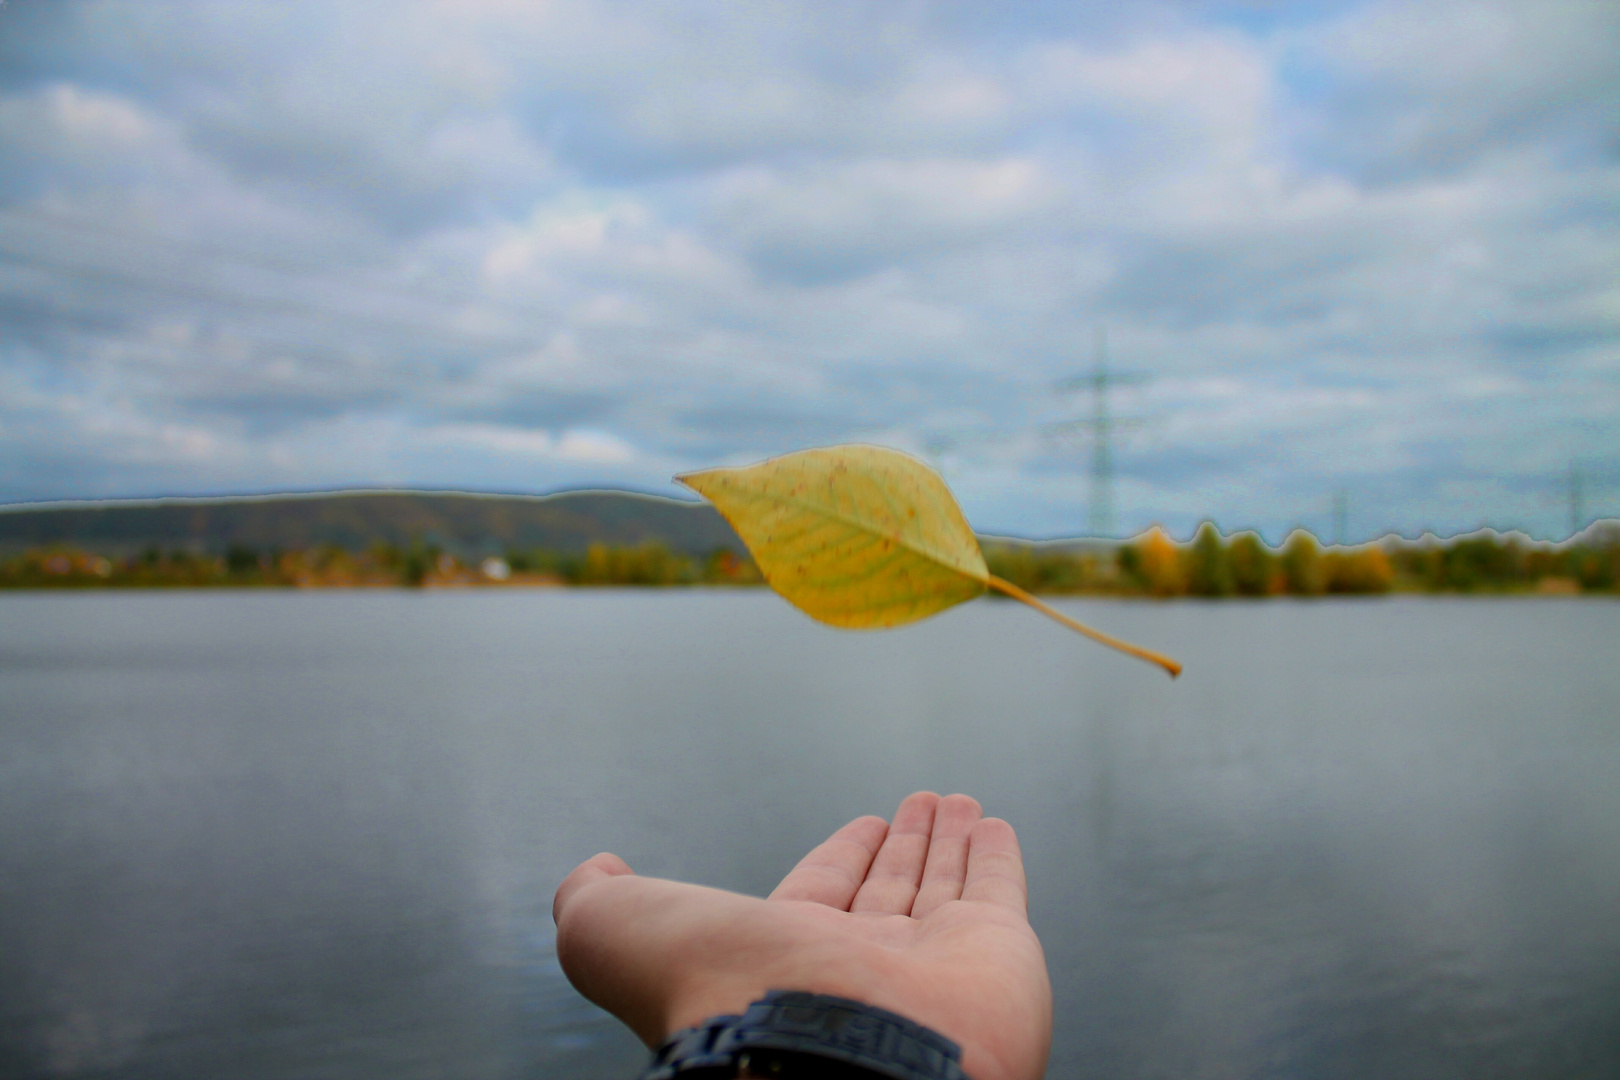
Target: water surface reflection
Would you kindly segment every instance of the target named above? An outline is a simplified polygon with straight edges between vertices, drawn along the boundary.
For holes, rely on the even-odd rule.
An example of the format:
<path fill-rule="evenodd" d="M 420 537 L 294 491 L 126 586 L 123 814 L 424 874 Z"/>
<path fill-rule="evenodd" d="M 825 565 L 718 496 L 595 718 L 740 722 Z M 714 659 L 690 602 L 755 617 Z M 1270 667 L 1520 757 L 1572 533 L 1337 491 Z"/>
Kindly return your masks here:
<path fill-rule="evenodd" d="M 1050 1076 L 1593 1077 L 1620 1073 L 1620 608 L 1615 603 L 1445 600 L 1197 605 L 1073 603 L 1080 616 L 1176 655 L 1189 671 L 1174 685 L 1146 666 L 1095 648 L 1012 605 L 982 601 L 902 632 L 846 635 L 813 625 L 766 593 L 506 592 L 471 594 L 159 594 L 0 596 L 0 1074 L 18 1077 L 628 1077 L 642 1060 L 635 1041 L 566 986 L 551 950 L 550 891 L 578 858 L 612 848 L 642 871 L 763 893 L 808 846 L 856 813 L 886 813 L 912 789 L 967 790 L 1020 828 L 1057 997 L 1059 1031 Z"/>

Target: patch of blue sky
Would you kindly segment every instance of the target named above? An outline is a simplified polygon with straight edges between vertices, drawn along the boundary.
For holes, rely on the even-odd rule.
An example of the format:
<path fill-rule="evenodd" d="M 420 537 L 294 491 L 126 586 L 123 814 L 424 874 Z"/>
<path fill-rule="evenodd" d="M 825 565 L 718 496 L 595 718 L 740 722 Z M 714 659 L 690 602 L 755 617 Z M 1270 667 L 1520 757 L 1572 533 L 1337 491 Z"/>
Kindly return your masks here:
<path fill-rule="evenodd" d="M 1283 31 L 1314 27 L 1349 12 L 1365 6 L 1367 0 L 1236 0 L 1229 2 L 1212 1 L 1188 5 L 1199 19 L 1213 25 L 1237 29 L 1254 38 L 1264 39 Z"/>

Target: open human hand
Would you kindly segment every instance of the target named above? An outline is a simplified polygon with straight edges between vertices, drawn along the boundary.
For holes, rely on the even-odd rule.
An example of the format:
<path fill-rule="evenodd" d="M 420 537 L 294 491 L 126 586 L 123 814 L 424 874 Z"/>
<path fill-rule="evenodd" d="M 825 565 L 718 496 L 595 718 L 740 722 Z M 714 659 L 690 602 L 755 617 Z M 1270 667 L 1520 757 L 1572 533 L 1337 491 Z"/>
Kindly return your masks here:
<path fill-rule="evenodd" d="M 712 1015 L 741 1013 L 769 989 L 799 990 L 852 998 L 914 1019 L 962 1046 L 962 1069 L 975 1080 L 1033 1080 L 1043 1074 L 1051 1039 L 1051 992 L 1042 949 L 1027 919 L 1027 891 L 1017 836 L 1005 821 L 983 818 L 979 803 L 966 796 L 919 792 L 901 802 L 892 825 L 877 816 L 862 817 L 845 826 L 801 860 L 767 899 L 636 875 L 623 860 L 605 852 L 583 862 L 559 886 L 554 905 L 560 962 L 569 979 L 586 997 L 618 1016 L 649 1046 Z"/>

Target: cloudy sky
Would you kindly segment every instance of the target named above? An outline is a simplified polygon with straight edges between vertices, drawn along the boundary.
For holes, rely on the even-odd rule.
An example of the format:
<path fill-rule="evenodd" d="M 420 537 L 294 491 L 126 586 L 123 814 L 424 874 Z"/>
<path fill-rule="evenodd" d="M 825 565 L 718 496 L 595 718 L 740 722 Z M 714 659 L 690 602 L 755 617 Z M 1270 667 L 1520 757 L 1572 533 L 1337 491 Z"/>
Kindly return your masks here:
<path fill-rule="evenodd" d="M 1620 10 L 1611 0 L 1240 3 L 607 2 L 588 0 L 6 0 L 0 10 L 0 502 L 388 485 L 526 492 L 609 485 L 673 494 L 672 473 L 844 440 L 897 445 L 939 464 L 980 529 L 1044 537 L 1083 533 L 1094 515 L 1087 430 L 1091 396 L 1065 384 L 1092 371 L 1100 327 L 1114 368 L 1142 375 L 1115 388 L 1115 530 L 1161 522 L 1183 534 L 1201 517 L 1278 536 L 1295 523 L 1330 532 L 1334 492 L 1343 492 L 1350 535 L 1515 525 L 1549 538 L 1568 533 L 1572 466 L 1589 515 L 1620 514 Z"/>

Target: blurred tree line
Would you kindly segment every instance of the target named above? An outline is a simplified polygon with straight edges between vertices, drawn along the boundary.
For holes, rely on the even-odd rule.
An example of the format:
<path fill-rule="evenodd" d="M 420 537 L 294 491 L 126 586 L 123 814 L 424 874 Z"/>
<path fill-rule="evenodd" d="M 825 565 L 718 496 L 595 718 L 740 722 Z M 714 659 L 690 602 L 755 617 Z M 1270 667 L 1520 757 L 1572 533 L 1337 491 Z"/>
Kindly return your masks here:
<path fill-rule="evenodd" d="M 1276 549 L 1247 531 L 1230 538 L 1206 521 L 1189 542 L 1179 543 L 1157 528 L 1112 550 L 1079 550 L 989 541 L 984 553 L 991 572 L 1032 592 L 1147 596 L 1244 597 L 1417 592 L 1620 592 L 1620 526 L 1589 533 L 1585 542 L 1553 546 L 1484 532 L 1447 541 L 1390 539 L 1354 547 L 1324 547 L 1309 532 L 1295 531 Z M 221 554 L 151 548 L 137 555 L 115 558 L 69 548 L 39 549 L 0 559 L 0 588 L 99 587 L 332 587 L 530 585 L 614 586 L 759 585 L 763 577 L 749 556 L 721 548 L 697 559 L 654 542 L 631 546 L 592 545 L 579 554 L 538 549 L 467 559 L 430 542 L 402 547 L 379 543 L 355 553 L 332 545 L 296 551 L 260 551 L 234 545 Z"/>
<path fill-rule="evenodd" d="M 0 560 L 0 588 L 100 587 L 341 587 L 516 585 L 620 585 L 653 586 L 709 584 L 754 585 L 763 580 L 751 558 L 720 548 L 700 560 L 674 552 L 658 542 L 625 547 L 594 544 L 578 555 L 531 549 L 467 560 L 433 543 L 419 542 L 404 548 L 380 542 L 356 553 L 333 545 L 294 551 L 260 551 L 237 545 L 220 554 L 151 548 L 138 555 L 115 558 L 63 547 L 32 550 Z"/>
<path fill-rule="evenodd" d="M 1558 546 L 1527 543 L 1517 537 L 1483 533 L 1448 540 L 1409 541 L 1394 537 L 1354 547 L 1325 547 L 1307 531 L 1296 530 L 1276 549 L 1250 531 L 1228 538 L 1206 521 L 1188 543 L 1177 543 L 1158 527 L 1118 548 L 1111 554 L 1040 549 L 1030 545 L 991 544 L 984 550 L 991 572 L 1033 592 L 1212 597 L 1309 596 L 1403 592 L 1522 592 L 1563 593 L 1620 591 L 1620 527 L 1599 532 L 1585 543 Z"/>
<path fill-rule="evenodd" d="M 674 552 L 656 541 L 633 546 L 590 545 L 582 554 L 557 553 L 545 550 L 508 552 L 506 560 L 514 574 L 547 576 L 562 584 L 586 586 L 662 586 L 704 584 L 761 585 L 764 580 L 750 557 L 723 548 L 717 549 L 701 560 Z"/>

